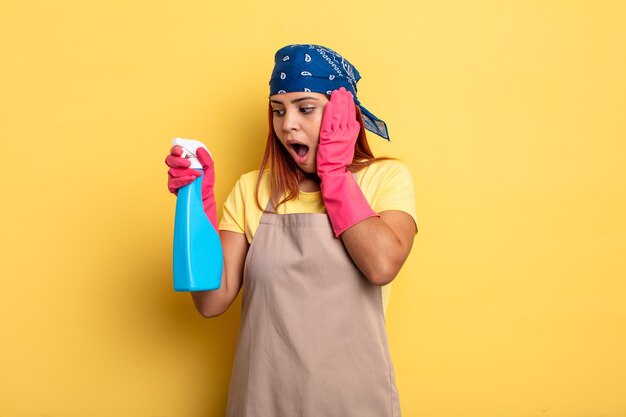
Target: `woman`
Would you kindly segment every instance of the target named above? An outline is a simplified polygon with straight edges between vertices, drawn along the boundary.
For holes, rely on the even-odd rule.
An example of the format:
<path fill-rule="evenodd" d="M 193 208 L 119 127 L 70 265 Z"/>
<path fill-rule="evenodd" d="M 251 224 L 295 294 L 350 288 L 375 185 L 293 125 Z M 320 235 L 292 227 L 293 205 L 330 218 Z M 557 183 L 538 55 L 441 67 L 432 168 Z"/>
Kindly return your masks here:
<path fill-rule="evenodd" d="M 317 45 L 289 45 L 276 52 L 269 97 L 270 130 L 261 169 L 242 175 L 227 199 L 219 229 L 224 257 L 222 284 L 219 290 L 192 293 L 194 304 L 203 317 L 213 317 L 224 313 L 242 288 L 242 316 L 227 408 L 228 417 L 259 416 L 342 416 L 400 416 L 399 400 L 385 331 L 382 287 L 393 280 L 408 256 L 417 231 L 411 178 L 403 164 L 389 158 L 374 158 L 367 144 L 365 128 L 388 139 L 386 124 L 362 106 L 356 97 L 359 73 L 347 60 L 328 48 Z M 181 156 L 181 148 L 173 147 L 165 162 L 170 166 L 168 186 L 173 193 L 199 176 Z M 205 150 L 197 151 L 204 168 L 203 198 L 207 215 L 217 225 L 213 192 L 213 162 Z"/>

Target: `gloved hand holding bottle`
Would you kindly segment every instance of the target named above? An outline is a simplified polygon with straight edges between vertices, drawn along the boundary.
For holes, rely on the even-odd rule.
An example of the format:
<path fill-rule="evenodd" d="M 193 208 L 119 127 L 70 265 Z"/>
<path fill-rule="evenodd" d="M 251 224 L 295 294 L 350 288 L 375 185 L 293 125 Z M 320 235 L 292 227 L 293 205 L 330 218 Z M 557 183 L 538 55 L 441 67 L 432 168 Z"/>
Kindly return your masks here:
<path fill-rule="evenodd" d="M 218 289 L 220 287 L 223 268 L 223 254 L 219 237 L 214 190 L 215 177 L 213 160 L 209 153 L 201 142 L 177 138 L 165 162 L 170 168 L 168 172 L 168 189 L 177 196 L 174 236 L 173 261 L 174 287 L 175 291 L 201 291 Z"/>
<path fill-rule="evenodd" d="M 202 177 L 202 199 L 205 212 L 215 230 L 218 231 L 218 227 L 215 198 L 214 193 L 215 175 L 214 170 L 214 162 L 207 150 L 201 147 L 197 148 L 196 155 L 198 160 L 202 166 L 203 173 L 196 169 L 191 168 L 191 161 L 183 156 L 183 151 L 182 147 L 178 145 L 174 145 L 170 150 L 170 155 L 167 156 L 165 162 L 170 168 L 168 171 L 168 188 L 171 193 L 177 195 L 180 188 L 190 184 L 198 177 Z"/>
<path fill-rule="evenodd" d="M 317 169 L 321 182 L 321 191 L 324 203 L 336 237 L 355 224 L 373 216 L 380 217 L 370 206 L 351 172 L 347 171 L 347 167 L 353 162 L 355 145 L 360 129 L 360 125 L 356 118 L 355 103 L 352 94 L 343 87 L 332 92 L 330 100 L 326 105 L 320 130 L 320 140 L 317 152 Z"/>

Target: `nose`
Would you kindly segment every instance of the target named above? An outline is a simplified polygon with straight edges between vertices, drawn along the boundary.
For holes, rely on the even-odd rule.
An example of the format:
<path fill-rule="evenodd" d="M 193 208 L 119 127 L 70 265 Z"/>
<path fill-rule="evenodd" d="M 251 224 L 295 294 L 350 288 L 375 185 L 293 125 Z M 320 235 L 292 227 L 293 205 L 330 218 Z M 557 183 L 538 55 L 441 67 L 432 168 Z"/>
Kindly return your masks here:
<path fill-rule="evenodd" d="M 286 110 L 283 119 L 283 126 L 282 124 L 283 131 L 287 132 L 291 131 L 295 131 L 299 130 L 299 116 L 297 111 L 290 110 Z"/>

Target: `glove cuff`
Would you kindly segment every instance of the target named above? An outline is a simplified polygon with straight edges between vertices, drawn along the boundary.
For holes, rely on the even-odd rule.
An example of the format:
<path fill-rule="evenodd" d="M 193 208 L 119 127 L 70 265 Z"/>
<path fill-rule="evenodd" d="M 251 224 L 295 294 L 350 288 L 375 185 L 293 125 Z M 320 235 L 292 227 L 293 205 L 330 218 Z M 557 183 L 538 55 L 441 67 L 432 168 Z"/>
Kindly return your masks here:
<path fill-rule="evenodd" d="M 321 182 L 320 186 L 323 199 L 334 233 L 337 238 L 346 230 L 355 224 L 360 222 L 370 217 L 380 217 L 380 215 L 373 211 L 356 181 L 353 175 L 349 172 L 344 171 L 343 173 L 324 174 L 321 178 Z"/>

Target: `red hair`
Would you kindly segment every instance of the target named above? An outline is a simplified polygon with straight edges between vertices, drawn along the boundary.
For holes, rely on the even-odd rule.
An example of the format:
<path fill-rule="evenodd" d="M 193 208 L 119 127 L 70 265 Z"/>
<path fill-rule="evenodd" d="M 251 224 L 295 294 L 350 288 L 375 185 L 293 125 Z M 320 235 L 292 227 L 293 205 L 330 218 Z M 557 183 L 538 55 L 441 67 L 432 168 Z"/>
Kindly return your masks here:
<path fill-rule="evenodd" d="M 275 134 L 273 127 L 273 112 L 270 104 L 268 106 L 269 133 L 257 180 L 255 197 L 256 203 L 260 210 L 265 211 L 259 201 L 259 192 L 263 174 L 268 164 L 270 169 L 270 198 L 275 209 L 282 204 L 297 197 L 299 192 L 299 184 L 304 177 L 303 173 Z M 367 140 L 363 119 L 359 107 L 355 105 L 356 109 L 356 117 L 360 125 L 360 131 L 355 144 L 355 151 L 353 161 L 346 169 L 350 172 L 355 173 L 378 161 L 396 159 L 389 157 L 374 157 Z M 278 199 L 286 193 L 284 199 Z"/>

